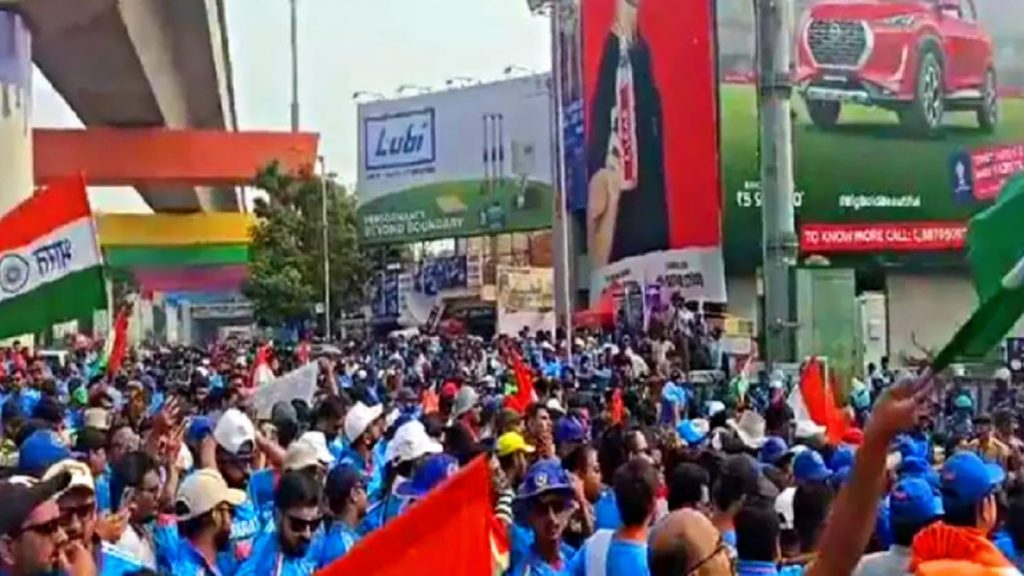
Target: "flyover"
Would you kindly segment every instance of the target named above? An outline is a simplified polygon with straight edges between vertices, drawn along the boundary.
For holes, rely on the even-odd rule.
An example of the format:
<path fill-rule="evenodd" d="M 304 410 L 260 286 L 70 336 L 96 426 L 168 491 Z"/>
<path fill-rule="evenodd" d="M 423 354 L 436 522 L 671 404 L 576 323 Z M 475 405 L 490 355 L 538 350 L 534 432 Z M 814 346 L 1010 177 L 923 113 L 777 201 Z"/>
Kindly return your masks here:
<path fill-rule="evenodd" d="M 19 0 L 16 10 L 25 16 L 33 38 L 32 47 L 33 61 L 87 127 L 137 128 L 199 129 L 233 131 L 237 129 L 224 0 Z M 234 187 L 154 181 L 135 184 L 145 201 L 157 212 L 236 211 L 243 209 Z"/>

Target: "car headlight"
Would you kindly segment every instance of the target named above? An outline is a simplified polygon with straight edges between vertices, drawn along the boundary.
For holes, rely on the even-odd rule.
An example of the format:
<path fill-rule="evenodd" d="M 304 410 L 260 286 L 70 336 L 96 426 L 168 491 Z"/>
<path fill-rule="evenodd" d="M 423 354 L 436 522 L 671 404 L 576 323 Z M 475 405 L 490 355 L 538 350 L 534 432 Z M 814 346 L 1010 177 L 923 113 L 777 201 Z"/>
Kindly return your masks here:
<path fill-rule="evenodd" d="M 882 20 L 883 24 L 890 27 L 903 28 L 908 28 L 914 25 L 917 19 L 917 15 L 897 15 Z"/>

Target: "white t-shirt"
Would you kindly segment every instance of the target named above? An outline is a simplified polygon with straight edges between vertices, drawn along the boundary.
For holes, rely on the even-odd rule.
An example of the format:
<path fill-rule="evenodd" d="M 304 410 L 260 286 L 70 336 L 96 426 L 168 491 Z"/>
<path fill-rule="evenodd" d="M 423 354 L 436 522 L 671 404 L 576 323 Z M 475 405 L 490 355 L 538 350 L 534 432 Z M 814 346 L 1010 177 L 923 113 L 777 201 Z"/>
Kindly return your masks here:
<path fill-rule="evenodd" d="M 852 576 L 896 576 L 909 575 L 907 568 L 911 559 L 911 551 L 908 547 L 893 545 L 887 551 L 870 554 L 862 558 L 853 572 Z"/>

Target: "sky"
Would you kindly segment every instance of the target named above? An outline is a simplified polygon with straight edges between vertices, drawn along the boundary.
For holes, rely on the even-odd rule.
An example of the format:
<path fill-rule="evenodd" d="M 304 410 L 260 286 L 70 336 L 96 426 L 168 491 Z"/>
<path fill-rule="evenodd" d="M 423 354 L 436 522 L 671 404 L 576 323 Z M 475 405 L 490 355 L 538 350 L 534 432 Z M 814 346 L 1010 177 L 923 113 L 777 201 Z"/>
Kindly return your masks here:
<path fill-rule="evenodd" d="M 301 129 L 321 133 L 320 149 L 330 170 L 345 184 L 355 183 L 357 166 L 356 106 L 352 96 L 355 91 L 375 92 L 391 97 L 402 84 L 442 89 L 449 78 L 465 76 L 484 81 L 500 79 L 506 66 L 514 65 L 541 72 L 550 69 L 548 19 L 530 14 L 525 0 L 298 0 Z M 239 129 L 244 130 L 288 130 L 290 125 L 289 0 L 226 0 Z M 81 122 L 38 71 L 34 79 L 34 125 L 42 127 L 81 127 Z M 94 210 L 107 212 L 144 212 L 149 210 L 135 191 L 116 188 L 90 190 Z"/>

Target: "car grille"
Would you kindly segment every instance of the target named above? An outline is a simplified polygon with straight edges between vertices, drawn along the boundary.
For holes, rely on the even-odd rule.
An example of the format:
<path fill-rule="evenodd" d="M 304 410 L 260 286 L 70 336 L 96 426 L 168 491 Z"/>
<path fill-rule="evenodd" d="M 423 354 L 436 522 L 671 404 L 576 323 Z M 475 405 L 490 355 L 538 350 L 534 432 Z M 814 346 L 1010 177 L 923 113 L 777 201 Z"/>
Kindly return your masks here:
<path fill-rule="evenodd" d="M 807 44 L 817 65 L 826 66 L 853 67 L 859 66 L 868 46 L 867 30 L 863 23 L 858 21 L 817 20 L 811 22 L 807 30 Z"/>

